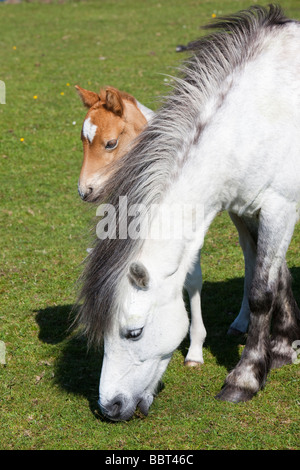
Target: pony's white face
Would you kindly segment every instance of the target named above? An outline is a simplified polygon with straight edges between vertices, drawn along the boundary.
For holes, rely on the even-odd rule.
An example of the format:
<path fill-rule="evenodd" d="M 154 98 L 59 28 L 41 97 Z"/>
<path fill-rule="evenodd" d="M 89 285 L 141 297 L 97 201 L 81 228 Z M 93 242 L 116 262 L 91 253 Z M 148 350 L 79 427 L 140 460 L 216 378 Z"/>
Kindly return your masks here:
<path fill-rule="evenodd" d="M 140 263 L 133 263 L 130 268 L 125 288 L 127 293 L 122 304 L 122 308 L 111 329 L 104 337 L 104 357 L 100 382 L 100 394 L 99 405 L 104 415 L 113 420 L 125 420 L 130 419 L 137 407 L 146 415 L 151 404 L 161 378 L 171 358 L 172 354 L 186 335 L 188 328 L 188 318 L 182 296 L 182 285 L 175 283 L 172 274 L 158 281 L 153 279 L 146 268 Z"/>

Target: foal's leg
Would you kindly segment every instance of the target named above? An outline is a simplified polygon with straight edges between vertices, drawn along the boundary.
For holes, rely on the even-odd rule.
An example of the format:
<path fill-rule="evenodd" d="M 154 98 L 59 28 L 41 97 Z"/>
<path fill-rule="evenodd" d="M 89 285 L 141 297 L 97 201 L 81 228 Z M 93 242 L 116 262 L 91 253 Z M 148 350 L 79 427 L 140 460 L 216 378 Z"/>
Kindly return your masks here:
<path fill-rule="evenodd" d="M 277 294 L 273 308 L 273 318 L 271 347 L 272 355 L 272 360 L 271 367 L 273 368 L 280 367 L 285 364 L 291 363 L 294 351 L 292 348 L 293 341 L 300 339 L 300 312 L 292 292 L 291 283 L 291 276 L 285 263 L 284 263 L 280 270 Z"/>
<path fill-rule="evenodd" d="M 228 335 L 235 335 L 246 332 L 249 325 L 250 315 L 250 311 L 248 299 L 254 271 L 256 259 L 256 251 L 257 237 L 258 223 L 255 221 L 251 222 L 246 218 L 242 218 L 230 212 L 229 214 L 239 233 L 239 241 L 243 252 L 245 264 L 244 293 L 240 312 L 228 329 Z"/>
<path fill-rule="evenodd" d="M 246 401 L 252 398 L 264 385 L 271 363 L 270 324 L 273 305 L 276 299 L 278 286 L 278 279 L 281 267 L 284 262 L 287 249 L 291 239 L 296 221 L 296 215 L 295 208 L 281 204 L 277 204 L 272 213 L 270 206 L 267 211 L 261 210 L 259 220 L 259 227 L 257 249 L 257 256 L 253 279 L 249 297 L 249 304 L 251 312 L 249 330 L 246 344 L 240 360 L 236 367 L 228 374 L 223 388 L 217 396 L 219 399 L 233 402 Z M 274 200 L 270 202 L 277 203 Z"/>
<path fill-rule="evenodd" d="M 187 276 L 185 283 L 185 287 L 189 295 L 191 312 L 190 337 L 190 346 L 184 363 L 189 366 L 195 366 L 203 363 L 203 344 L 206 336 L 206 332 L 202 318 L 201 305 L 202 274 L 199 261 L 197 262 Z M 200 258 L 200 251 L 199 256 Z"/>

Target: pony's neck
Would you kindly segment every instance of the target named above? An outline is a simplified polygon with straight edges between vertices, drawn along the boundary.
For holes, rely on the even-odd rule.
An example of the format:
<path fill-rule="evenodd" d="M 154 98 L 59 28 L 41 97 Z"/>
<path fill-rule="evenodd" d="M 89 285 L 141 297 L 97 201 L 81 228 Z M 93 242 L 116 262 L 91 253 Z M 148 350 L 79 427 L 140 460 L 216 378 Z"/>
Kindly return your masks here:
<path fill-rule="evenodd" d="M 159 205 L 151 208 L 152 221 L 148 238 L 143 245 L 141 260 L 147 266 L 152 266 L 152 270 L 160 277 L 164 278 L 178 271 L 179 283 L 183 282 L 187 272 L 197 257 L 199 250 L 203 245 L 205 235 L 213 219 L 222 208 L 222 202 L 219 198 L 219 187 L 214 182 L 216 174 L 221 174 L 221 164 L 218 155 L 212 155 L 213 149 L 210 142 L 203 142 L 190 148 L 189 159 L 184 166 L 178 178 L 170 184 L 165 196 Z M 203 157 L 199 158 L 199 152 L 203 153 Z"/>
<path fill-rule="evenodd" d="M 237 91 L 238 96 L 230 100 L 229 96 L 232 92 L 232 77 L 228 77 L 214 97 L 206 101 L 194 120 L 194 125 L 184 137 L 185 141 L 178 152 L 169 173 L 169 177 L 166 181 L 165 193 L 155 211 L 151 227 L 157 228 L 168 216 L 173 221 L 180 222 L 183 230 L 179 237 L 172 233 L 170 238 L 152 240 L 151 236 L 144 244 L 142 251 L 148 262 L 166 276 L 175 271 L 179 266 L 183 266 L 183 272 L 187 272 L 196 258 L 203 245 L 205 235 L 217 213 L 223 210 L 230 210 L 238 193 L 238 186 L 232 169 L 240 166 L 240 160 L 238 140 L 240 132 L 232 132 L 232 128 L 242 130 L 243 123 L 235 122 L 228 122 L 229 118 L 238 114 L 237 103 L 241 103 L 242 93 Z"/>

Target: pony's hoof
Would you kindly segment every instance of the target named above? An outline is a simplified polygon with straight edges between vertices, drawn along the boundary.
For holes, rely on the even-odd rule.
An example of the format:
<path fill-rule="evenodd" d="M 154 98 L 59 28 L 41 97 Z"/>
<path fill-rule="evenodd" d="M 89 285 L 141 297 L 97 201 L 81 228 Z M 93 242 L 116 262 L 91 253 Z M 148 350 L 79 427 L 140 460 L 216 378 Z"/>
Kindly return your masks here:
<path fill-rule="evenodd" d="M 227 335 L 234 336 L 239 336 L 245 334 L 245 333 L 237 329 L 230 327 L 229 328 L 227 332 Z"/>
<path fill-rule="evenodd" d="M 244 389 L 232 386 L 227 384 L 222 389 L 216 396 L 215 398 L 216 398 L 222 401 L 226 401 L 234 403 L 245 402 L 251 400 L 255 394 L 249 390 Z"/>
<path fill-rule="evenodd" d="M 184 365 L 188 367 L 198 367 L 198 368 L 202 366 L 204 364 L 201 362 L 190 360 L 185 360 Z"/>

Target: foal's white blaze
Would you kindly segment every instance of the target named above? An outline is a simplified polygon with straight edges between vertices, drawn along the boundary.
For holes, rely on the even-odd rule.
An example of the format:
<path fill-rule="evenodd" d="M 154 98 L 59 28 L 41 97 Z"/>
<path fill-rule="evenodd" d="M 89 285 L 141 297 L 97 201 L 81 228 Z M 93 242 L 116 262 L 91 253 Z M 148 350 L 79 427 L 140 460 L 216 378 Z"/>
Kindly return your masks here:
<path fill-rule="evenodd" d="M 90 117 L 84 121 L 83 126 L 83 133 L 84 137 L 88 139 L 91 144 L 95 136 L 97 130 L 97 126 L 95 125 L 91 122 L 91 118 Z"/>

